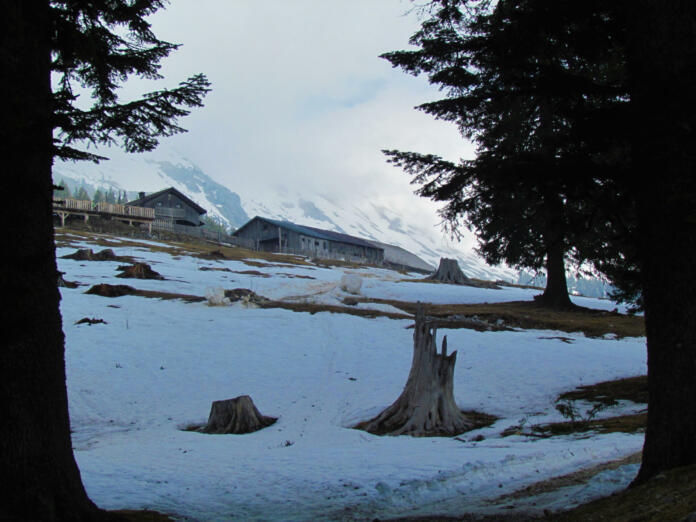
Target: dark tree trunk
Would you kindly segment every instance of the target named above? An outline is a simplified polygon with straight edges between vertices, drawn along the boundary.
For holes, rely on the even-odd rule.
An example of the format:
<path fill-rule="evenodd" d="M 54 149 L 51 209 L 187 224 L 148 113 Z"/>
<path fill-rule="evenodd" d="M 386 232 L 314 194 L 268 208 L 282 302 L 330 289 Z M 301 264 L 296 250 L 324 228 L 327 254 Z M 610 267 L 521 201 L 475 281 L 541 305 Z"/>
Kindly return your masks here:
<path fill-rule="evenodd" d="M 373 419 L 358 424 L 355 428 L 379 435 L 446 436 L 453 436 L 480 426 L 473 420 L 468 418 L 456 405 L 453 395 L 453 376 L 456 359 L 456 351 L 447 356 L 446 336 L 443 340 L 442 353 L 437 353 L 435 328 L 426 321 L 423 307 L 419 305 L 416 314 L 416 323 L 414 329 L 414 341 L 412 365 L 407 382 L 399 398 L 379 415 Z"/>
<path fill-rule="evenodd" d="M 640 268 L 643 281 L 648 357 L 648 381 L 649 393 L 648 416 L 641 470 L 634 484 L 641 483 L 665 470 L 696 463 L 696 275 L 696 206 L 696 68 L 696 3 L 688 1 L 644 1 L 629 5 L 631 43 L 629 57 L 631 77 L 631 99 L 636 120 L 634 142 L 634 183 L 638 184 Z"/>
<path fill-rule="evenodd" d="M 51 114 L 49 1 L 8 0 L 4 2 L 0 22 L 0 68 L 3 74 L 0 90 L 3 105 L 0 136 L 5 164 L 13 166 L 13 170 L 6 171 L 6 181 L 12 180 L 14 197 L 4 198 L 2 206 L 3 240 L 6 247 L 1 258 L 0 278 L 5 306 L 3 313 L 3 341 L 0 350 L 0 479 L 3 500 L 0 504 L 0 518 L 4 520 L 94 520 L 100 513 L 85 493 L 71 447 L 64 360 L 64 340 L 61 325 L 52 220 L 52 129 Z"/>
<path fill-rule="evenodd" d="M 547 258 L 546 262 L 547 274 L 547 280 L 546 287 L 543 293 L 535 297 L 535 301 L 540 304 L 549 308 L 560 309 L 571 308 L 573 305 L 569 297 L 566 278 L 564 256 L 564 252 L 560 244 L 556 243 L 547 249 Z"/>

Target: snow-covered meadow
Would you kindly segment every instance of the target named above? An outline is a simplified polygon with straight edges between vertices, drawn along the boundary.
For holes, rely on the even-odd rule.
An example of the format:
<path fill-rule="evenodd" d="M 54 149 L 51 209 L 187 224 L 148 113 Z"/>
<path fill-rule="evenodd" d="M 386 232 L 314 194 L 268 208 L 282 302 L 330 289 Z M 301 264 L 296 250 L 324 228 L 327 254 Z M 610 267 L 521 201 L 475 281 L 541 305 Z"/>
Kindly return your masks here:
<path fill-rule="evenodd" d="M 435 513 L 510 512 L 491 500 L 536 482 L 640 451 L 644 437 L 638 433 L 544 438 L 499 435 L 509 426 L 562 420 L 553 405 L 558 394 L 581 385 L 646 373 L 645 338 L 612 339 L 537 330 L 482 332 L 464 329 L 438 331 L 439 338 L 446 333 L 450 349 L 458 351 L 454 393 L 458 406 L 499 416 L 495 425 L 453 438 L 378 437 L 349 427 L 373 416 L 398 397 L 408 376 L 412 353 L 412 321 L 325 313 L 308 314 L 279 309 L 258 309 L 238 303 L 222 306 L 130 296 L 107 298 L 83 293 L 94 283 L 128 284 L 137 288 L 203 296 L 217 288 L 248 288 L 265 297 L 338 304 L 345 295 L 338 282 L 346 272 L 363 277 L 361 293 L 368 297 L 440 303 L 470 303 L 531 299 L 536 291 L 513 288 L 497 290 L 404 282 L 402 273 L 379 269 L 326 268 L 269 263 L 261 267 L 230 260 L 213 261 L 149 250 L 150 242 L 116 244 L 114 253 L 144 260 L 167 280 L 117 280 L 117 263 L 58 259 L 65 278 L 88 286 L 61 289 L 70 411 L 75 453 L 88 494 L 102 508 L 154 509 L 187 520 L 308 520 L 367 519 Z M 274 426 L 246 435 L 208 435 L 180 430 L 187 425 L 206 421 L 212 401 L 250 394 L 261 413 L 279 418 Z M 624 487 L 638 470 L 633 465 L 599 475 L 592 482 L 528 505 L 528 510 L 557 509 Z M 58 247 L 58 257 L 78 248 L 101 248 L 76 235 L 69 246 Z M 584 306 L 612 309 L 615 303 L 585 298 L 572 298 Z M 74 324 L 84 317 L 103 319 L 107 324 Z M 266 273 L 269 277 L 233 272 L 250 270 Z M 635 405 L 623 404 L 620 411 L 635 411 Z M 549 337 L 572 337 L 571 343 Z M 204 266 L 230 269 L 203 271 Z"/>

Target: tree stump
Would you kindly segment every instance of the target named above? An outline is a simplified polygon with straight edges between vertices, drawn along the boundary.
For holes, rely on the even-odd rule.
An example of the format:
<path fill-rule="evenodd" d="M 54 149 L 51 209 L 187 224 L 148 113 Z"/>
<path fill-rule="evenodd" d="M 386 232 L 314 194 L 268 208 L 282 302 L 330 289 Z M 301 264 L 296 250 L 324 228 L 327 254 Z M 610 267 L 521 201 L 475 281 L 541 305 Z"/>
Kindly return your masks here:
<path fill-rule="evenodd" d="M 115 277 L 124 278 L 149 279 L 162 280 L 166 279 L 162 275 L 152 269 L 148 263 L 138 262 L 130 265 L 121 265 L 117 267 L 117 270 L 122 272 Z"/>
<path fill-rule="evenodd" d="M 250 396 L 244 395 L 231 399 L 216 401 L 212 403 L 211 409 L 207 425 L 201 431 L 212 434 L 239 434 L 250 433 L 262 429 L 275 423 L 277 419 L 273 417 L 263 416 L 255 406 Z"/>
<path fill-rule="evenodd" d="M 436 272 L 435 272 L 426 279 L 441 281 L 439 282 L 458 284 L 465 284 L 469 283 L 469 279 L 461 270 L 456 259 L 441 258 L 439 266 Z"/>
<path fill-rule="evenodd" d="M 412 366 L 404 389 L 398 399 L 380 414 L 371 420 L 360 423 L 355 428 L 379 435 L 446 436 L 453 436 L 478 427 L 478 423 L 465 415 L 456 405 L 453 395 L 453 376 L 456 359 L 456 351 L 448 356 L 446 336 L 442 339 L 442 353 L 437 353 L 436 338 L 436 328 L 426 321 L 423 307 L 419 304 L 416 314 L 416 321 L 414 331 L 414 344 Z"/>

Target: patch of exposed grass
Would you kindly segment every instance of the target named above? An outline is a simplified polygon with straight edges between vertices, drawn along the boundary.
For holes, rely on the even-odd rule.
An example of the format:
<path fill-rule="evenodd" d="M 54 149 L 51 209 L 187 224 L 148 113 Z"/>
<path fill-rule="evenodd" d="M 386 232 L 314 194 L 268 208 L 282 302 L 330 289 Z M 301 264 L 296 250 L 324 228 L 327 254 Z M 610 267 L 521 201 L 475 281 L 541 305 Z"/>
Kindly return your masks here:
<path fill-rule="evenodd" d="M 497 498 L 492 502 L 497 503 L 503 501 L 524 498 L 543 494 L 555 491 L 561 488 L 579 485 L 585 483 L 595 475 L 606 470 L 613 470 L 625 465 L 639 463 L 641 459 L 641 453 L 637 452 L 621 459 L 602 463 L 561 476 L 538 482 L 522 489 Z"/>
<path fill-rule="evenodd" d="M 463 319 L 475 319 L 488 325 L 489 330 L 512 328 L 557 330 L 568 332 L 581 332 L 589 337 L 600 337 L 607 334 L 613 334 L 619 337 L 637 337 L 645 335 L 644 322 L 643 317 L 626 315 L 613 312 L 586 308 L 577 306 L 567 310 L 552 310 L 538 305 L 533 301 L 516 301 L 514 302 L 470 304 L 439 304 L 423 303 L 426 314 L 434 318 L 444 320 L 437 326 L 449 328 L 473 327 Z M 405 311 L 414 315 L 417 303 L 393 300 L 368 298 L 359 298 L 359 302 L 388 304 Z M 461 325 L 457 326 L 457 321 L 464 321 Z"/>
<path fill-rule="evenodd" d="M 569 511 L 552 514 L 553 520 L 560 522 L 628 522 L 640 521 L 647 522 L 681 521 L 696 511 L 696 466 L 688 466 L 663 473 L 643 484 L 581 506 Z"/>
<path fill-rule="evenodd" d="M 473 278 L 469 278 L 467 282 L 457 286 L 468 286 L 480 288 L 496 289 L 500 289 L 500 285 L 496 282 L 485 280 Z M 424 278 L 422 279 L 403 279 L 399 281 L 402 282 L 425 283 L 432 284 L 449 284 L 451 285 L 455 283 L 446 283 L 432 279 Z"/>
<path fill-rule="evenodd" d="M 621 400 L 629 401 L 639 404 L 647 404 L 647 376 L 642 376 L 633 377 L 597 383 L 592 385 L 582 386 L 560 395 L 556 402 L 583 400 L 598 406 L 598 411 L 615 404 Z M 530 434 L 543 437 L 581 433 L 591 431 L 599 433 L 610 433 L 614 432 L 633 433 L 646 429 L 647 413 L 624 415 L 601 419 L 583 418 L 581 414 L 574 420 L 532 426 Z M 524 433 L 523 427 L 516 426 L 502 434 L 507 435 Z"/>
<path fill-rule="evenodd" d="M 256 270 L 245 270 L 243 271 L 232 271 L 235 273 L 243 275 L 247 275 L 266 278 L 270 278 L 271 276 L 270 274 L 261 272 Z"/>
<path fill-rule="evenodd" d="M 243 248 L 215 244 L 194 238 L 190 238 L 185 241 L 170 241 L 155 239 L 157 245 L 151 244 L 150 239 L 141 241 L 136 238 L 127 239 L 123 238 L 115 239 L 111 236 L 88 231 L 72 230 L 56 231 L 55 241 L 58 246 L 71 246 L 76 241 L 86 241 L 104 247 L 121 247 L 142 248 L 157 252 L 167 253 L 173 256 L 193 256 L 211 260 L 232 260 L 244 262 L 253 266 L 265 267 L 270 266 L 266 263 L 259 263 L 252 260 L 257 259 L 288 266 L 312 266 L 304 257 L 292 255 L 255 251 Z"/>
<path fill-rule="evenodd" d="M 569 392 L 564 393 L 559 396 L 559 400 L 585 400 L 589 402 L 597 402 L 608 404 L 620 400 L 628 400 L 636 403 L 647 404 L 648 400 L 648 391 L 647 376 L 638 376 L 634 377 L 602 382 L 596 384 L 579 387 Z"/>
<path fill-rule="evenodd" d="M 312 314 L 321 312 L 340 313 L 369 318 L 384 317 L 395 319 L 412 319 L 412 316 L 398 313 L 349 307 L 334 305 L 300 302 L 274 301 L 271 300 L 259 305 L 260 308 L 280 308 L 297 312 L 306 312 Z"/>
<path fill-rule="evenodd" d="M 628 433 L 635 433 L 644 430 L 647 422 L 647 413 L 637 413 L 639 414 L 626 415 L 600 419 L 591 420 L 587 422 L 581 421 L 571 422 L 573 421 L 536 425 L 531 428 L 534 434 L 542 437 L 573 434 L 592 431 L 598 433 L 613 433 L 617 432 Z"/>
<path fill-rule="evenodd" d="M 88 294 L 92 294 L 110 298 L 128 295 L 139 296 L 149 298 L 157 298 L 167 300 L 180 299 L 186 302 L 199 302 L 206 301 L 206 298 L 193 295 L 136 289 L 128 285 L 119 285 L 99 284 L 93 286 L 84 293 Z"/>

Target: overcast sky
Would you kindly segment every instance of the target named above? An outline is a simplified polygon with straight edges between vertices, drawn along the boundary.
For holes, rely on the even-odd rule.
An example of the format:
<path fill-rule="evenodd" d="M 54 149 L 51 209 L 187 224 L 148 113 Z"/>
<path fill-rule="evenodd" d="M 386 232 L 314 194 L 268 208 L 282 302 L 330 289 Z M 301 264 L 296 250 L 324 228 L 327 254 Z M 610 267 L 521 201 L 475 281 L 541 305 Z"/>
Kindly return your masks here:
<path fill-rule="evenodd" d="M 205 172 L 234 191 L 253 187 L 256 193 L 265 186 L 308 187 L 314 192 L 342 198 L 370 198 L 407 211 L 434 214 L 434 207 L 413 195 L 408 176 L 386 162 L 380 149 L 391 148 L 439 154 L 452 159 L 473 154 L 452 124 L 436 121 L 412 107 L 437 98 L 440 93 L 423 78 L 409 76 L 378 57 L 381 53 L 408 48 L 408 39 L 421 23 L 409 0 L 176 0 L 150 19 L 159 38 L 184 45 L 163 62 L 164 85 L 170 86 L 195 73 L 204 72 L 213 84 L 203 109 L 197 109 L 181 123 L 190 130 L 187 134 L 166 140 L 166 147 L 173 147 L 203 168 Z M 130 81 L 125 94 L 154 87 Z"/>

